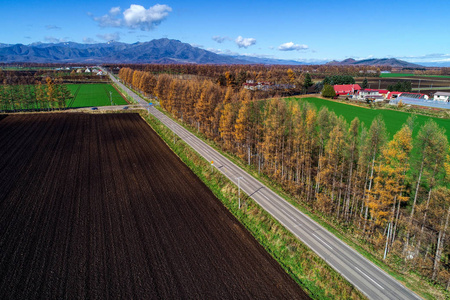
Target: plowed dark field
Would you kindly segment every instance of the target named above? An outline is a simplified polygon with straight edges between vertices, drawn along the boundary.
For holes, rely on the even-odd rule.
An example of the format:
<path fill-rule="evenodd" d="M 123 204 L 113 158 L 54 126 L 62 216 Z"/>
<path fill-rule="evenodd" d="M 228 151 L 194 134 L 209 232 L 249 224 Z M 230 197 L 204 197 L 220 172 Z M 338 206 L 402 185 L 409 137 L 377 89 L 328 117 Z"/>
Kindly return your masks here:
<path fill-rule="evenodd" d="M 300 288 L 222 205 L 206 186 L 169 150 L 163 142 L 137 114 L 34 114 L 0 117 L 0 299 L 246 299 L 308 299 Z"/>

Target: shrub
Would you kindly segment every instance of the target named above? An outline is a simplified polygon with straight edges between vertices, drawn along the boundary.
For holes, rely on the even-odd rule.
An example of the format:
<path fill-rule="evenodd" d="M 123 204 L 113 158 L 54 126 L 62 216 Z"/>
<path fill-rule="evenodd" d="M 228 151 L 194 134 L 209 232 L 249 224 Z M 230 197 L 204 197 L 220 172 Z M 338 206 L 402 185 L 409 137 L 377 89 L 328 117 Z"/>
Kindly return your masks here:
<path fill-rule="evenodd" d="M 323 89 L 322 91 L 322 95 L 323 97 L 332 98 L 336 96 L 336 94 L 334 90 L 333 86 L 326 84 Z"/>

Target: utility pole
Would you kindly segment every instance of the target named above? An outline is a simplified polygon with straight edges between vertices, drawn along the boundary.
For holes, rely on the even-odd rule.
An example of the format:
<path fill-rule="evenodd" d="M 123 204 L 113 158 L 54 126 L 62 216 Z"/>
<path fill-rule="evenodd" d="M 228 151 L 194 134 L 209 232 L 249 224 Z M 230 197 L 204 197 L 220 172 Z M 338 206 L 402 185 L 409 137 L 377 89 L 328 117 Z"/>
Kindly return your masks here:
<path fill-rule="evenodd" d="M 240 180 L 244 178 L 241 176 L 240 177 L 236 177 L 236 178 L 238 181 L 238 200 L 239 198 L 238 202 L 239 200 L 238 204 L 239 202 L 238 206 L 239 210 L 241 208 L 240 195 Z"/>

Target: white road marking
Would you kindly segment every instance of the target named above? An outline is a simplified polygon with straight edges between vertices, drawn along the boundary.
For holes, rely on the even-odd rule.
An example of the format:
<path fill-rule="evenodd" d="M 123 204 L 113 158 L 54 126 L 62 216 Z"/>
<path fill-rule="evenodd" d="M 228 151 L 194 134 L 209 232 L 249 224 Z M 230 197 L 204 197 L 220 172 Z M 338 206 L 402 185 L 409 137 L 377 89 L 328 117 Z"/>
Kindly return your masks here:
<path fill-rule="evenodd" d="M 355 266 L 354 268 L 357 270 L 367 278 L 377 285 L 380 288 L 384 290 L 384 288 L 374 280 L 366 274 L 360 270 L 360 269 Z"/>
<path fill-rule="evenodd" d="M 330 246 L 315 234 L 313 232 L 312 234 L 316 239 L 320 241 L 327 247 L 331 250 L 332 250 L 334 249 Z"/>

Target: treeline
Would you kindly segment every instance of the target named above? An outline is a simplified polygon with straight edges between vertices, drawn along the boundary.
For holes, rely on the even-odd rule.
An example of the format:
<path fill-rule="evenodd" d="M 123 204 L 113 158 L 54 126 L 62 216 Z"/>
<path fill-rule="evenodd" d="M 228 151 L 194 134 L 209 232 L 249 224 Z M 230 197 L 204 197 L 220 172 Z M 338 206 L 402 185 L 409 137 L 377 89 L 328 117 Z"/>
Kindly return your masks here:
<path fill-rule="evenodd" d="M 413 116 L 389 141 L 384 122 L 379 116 L 370 124 L 362 124 L 356 117 L 351 123 L 324 108 L 319 111 L 312 105 L 306 102 L 287 101 L 277 98 L 269 100 L 255 101 L 252 93 L 244 89 L 237 91 L 231 87 L 223 87 L 211 80 L 185 80 L 162 74 L 156 77 L 149 73 L 123 68 L 119 73 L 121 80 L 157 96 L 162 107 L 175 117 L 217 143 L 225 150 L 236 154 L 259 172 L 265 174 L 280 184 L 300 201 L 344 226 L 350 233 L 366 241 L 378 255 L 393 261 L 403 259 L 405 268 L 412 268 L 434 280 L 449 285 L 450 275 L 447 265 L 450 251 L 448 240 L 448 232 L 450 212 L 450 159 L 447 137 L 442 129 L 430 120 L 420 128 L 417 135 L 413 140 L 412 132 L 415 125 Z"/>
<path fill-rule="evenodd" d="M 75 69 L 69 70 L 0 70 L 0 84 L 11 85 L 31 85 L 39 83 L 46 84 L 46 78 L 48 77 L 53 78 L 59 82 L 57 83 L 78 82 L 101 82 L 108 81 L 108 77 L 106 75 L 102 75 L 98 76 L 97 74 L 81 72 L 83 73 L 77 73 Z"/>
<path fill-rule="evenodd" d="M 334 75 L 332 76 L 326 76 L 323 81 L 323 84 L 332 85 L 338 85 L 351 84 L 355 84 L 355 81 L 353 77 L 349 75 Z"/>
<path fill-rule="evenodd" d="M 66 108 L 66 103 L 72 99 L 73 97 L 65 85 L 59 84 L 49 77 L 46 77 L 46 84 L 39 83 L 35 85 L 0 85 L 0 112 L 11 112 L 29 110 L 50 110 Z"/>
<path fill-rule="evenodd" d="M 398 81 L 397 83 L 392 85 L 388 85 L 387 89 L 390 91 L 407 92 L 411 92 L 412 90 L 412 88 L 411 81 Z"/>
<path fill-rule="evenodd" d="M 223 76 L 228 72 L 230 78 L 236 81 L 236 86 L 246 81 L 244 80 L 265 81 L 276 83 L 289 83 L 292 79 L 287 71 L 290 69 L 295 77 L 309 73 L 312 79 L 321 79 L 326 76 L 339 75 L 361 76 L 372 77 L 370 76 L 379 77 L 379 67 L 365 66 L 345 66 L 323 65 L 222 65 L 209 65 L 187 64 L 173 64 L 169 65 L 159 64 L 123 64 L 121 65 L 105 65 L 105 67 L 115 70 L 125 68 L 152 73 L 154 75 L 164 74 L 175 75 L 189 75 L 201 77 L 198 79 L 210 79 L 215 82 L 220 79 L 223 80 Z M 382 69 L 391 70 L 390 66 Z"/>

